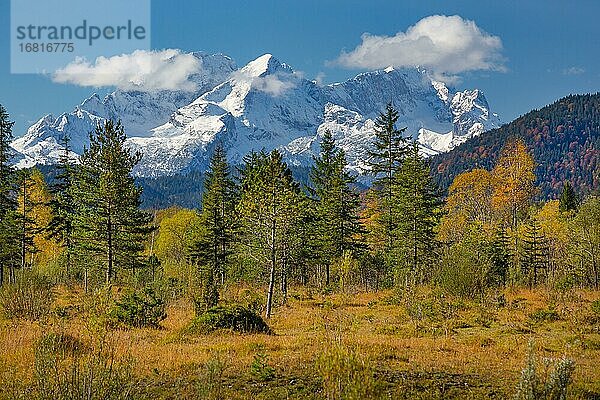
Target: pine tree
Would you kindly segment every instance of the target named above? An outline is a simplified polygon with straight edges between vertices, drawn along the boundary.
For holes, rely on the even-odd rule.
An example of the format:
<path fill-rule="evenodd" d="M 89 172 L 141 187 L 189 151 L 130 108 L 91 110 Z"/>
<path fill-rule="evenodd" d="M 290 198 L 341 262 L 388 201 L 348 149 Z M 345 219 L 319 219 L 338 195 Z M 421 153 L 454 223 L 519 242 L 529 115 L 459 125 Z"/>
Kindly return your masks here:
<path fill-rule="evenodd" d="M 396 256 L 401 268 L 407 268 L 410 276 L 422 281 L 427 267 L 431 261 L 432 254 L 435 248 L 435 234 L 434 229 L 439 220 L 441 203 L 432 183 L 429 167 L 419 153 L 419 147 L 417 142 L 413 142 L 409 148 L 405 159 L 401 167 L 394 176 L 394 189 L 397 193 L 393 210 L 397 217 L 397 224 L 392 234 L 397 238 L 395 246 L 392 250 Z"/>
<path fill-rule="evenodd" d="M 198 239 L 193 245 L 192 252 L 192 260 L 198 264 L 203 285 L 203 303 L 207 309 L 217 304 L 219 296 L 217 285 L 217 277 L 221 285 L 224 284 L 229 256 L 232 252 L 234 236 L 236 225 L 235 206 L 236 188 L 231 176 L 229 167 L 223 147 L 219 144 L 216 148 L 211 159 L 210 166 L 205 177 L 201 217 L 203 230 Z"/>
<path fill-rule="evenodd" d="M 74 250 L 74 222 L 76 211 L 76 206 L 73 194 L 73 189 L 75 166 L 71 155 L 70 138 L 66 132 L 62 139 L 62 152 L 59 158 L 57 166 L 57 174 L 55 178 L 55 183 L 51 186 L 50 191 L 52 195 L 52 199 L 49 204 L 52 210 L 52 218 L 48 225 L 47 230 L 50 238 L 56 239 L 60 243 L 64 250 L 65 260 L 65 272 L 67 276 L 71 269 L 71 260 Z"/>
<path fill-rule="evenodd" d="M 139 162 L 141 154 L 132 152 L 124 146 L 126 137 L 121 124 L 108 120 L 103 126 L 99 125 L 90 137 L 90 147 L 85 149 L 80 159 L 80 164 L 75 178 L 73 194 L 76 200 L 77 211 L 75 221 L 77 252 L 83 256 L 82 260 L 97 260 L 104 270 L 106 284 L 112 283 L 118 269 L 131 269 L 134 273 L 136 268 L 142 266 L 144 261 L 141 255 L 146 237 L 152 231 L 150 214 L 140 210 L 141 188 L 137 186 L 131 172 L 134 166 Z"/>
<path fill-rule="evenodd" d="M 344 152 L 335 148 L 335 142 L 330 131 L 326 131 L 321 142 L 321 151 L 319 156 L 314 158 L 314 166 L 310 174 L 311 180 L 315 187 L 317 222 L 315 227 L 317 231 L 319 246 L 318 250 L 325 268 L 325 284 L 330 285 L 330 265 L 347 251 L 357 251 L 360 247 L 359 236 L 363 231 L 358 215 L 358 211 L 360 204 L 359 197 L 353 188 L 356 183 L 355 177 L 346 171 L 347 163 Z"/>
<path fill-rule="evenodd" d="M 490 256 L 492 267 L 488 274 L 488 284 L 505 286 L 506 284 L 508 273 L 511 265 L 512 255 L 510 248 L 510 237 L 508 236 L 504 227 L 497 228 L 497 230 L 490 247 Z"/>
<path fill-rule="evenodd" d="M 527 281 L 530 287 L 537 285 L 538 281 L 539 273 L 547 267 L 549 255 L 548 242 L 544 235 L 541 227 L 539 223 L 536 219 L 532 219 L 526 228 L 522 245 L 523 254 L 521 258 L 521 270 Z"/>
<path fill-rule="evenodd" d="M 293 178 L 291 172 L 282 159 L 281 153 L 274 149 L 270 154 L 262 153 L 251 153 L 245 157 L 245 164 L 241 172 L 241 187 L 240 200 L 238 204 L 238 212 L 242 220 L 243 232 L 242 240 L 248 251 L 248 256 L 258 262 L 259 266 L 266 266 L 268 270 L 268 289 L 265 316 L 269 318 L 272 312 L 276 275 L 280 271 L 282 294 L 285 300 L 288 272 L 302 240 L 298 235 L 298 225 L 302 220 L 302 210 L 305 205 L 305 199 L 298 184 Z"/>
<path fill-rule="evenodd" d="M 0 104 L 0 287 L 4 281 L 5 267 L 13 268 L 18 261 L 18 245 L 16 213 L 17 205 L 15 191 L 14 172 L 10 164 L 11 154 L 10 143 L 12 140 L 12 127 L 14 123 L 9 120 L 9 115 L 4 107 Z"/>
<path fill-rule="evenodd" d="M 569 181 L 566 181 L 563 187 L 559 200 L 559 211 L 563 212 L 576 211 L 578 203 L 577 197 Z"/>
<path fill-rule="evenodd" d="M 375 123 L 375 139 L 373 145 L 373 149 L 368 152 L 371 173 L 376 177 L 374 184 L 378 189 L 381 200 L 382 211 L 381 218 L 381 222 L 384 228 L 385 241 L 387 253 L 394 247 L 394 238 L 393 231 L 397 222 L 394 212 L 394 186 L 393 182 L 395 173 L 401 168 L 406 152 L 407 142 L 403 135 L 406 128 L 400 129 L 395 128 L 398 120 L 398 114 L 391 104 L 387 105 L 385 112 L 380 114 Z"/>

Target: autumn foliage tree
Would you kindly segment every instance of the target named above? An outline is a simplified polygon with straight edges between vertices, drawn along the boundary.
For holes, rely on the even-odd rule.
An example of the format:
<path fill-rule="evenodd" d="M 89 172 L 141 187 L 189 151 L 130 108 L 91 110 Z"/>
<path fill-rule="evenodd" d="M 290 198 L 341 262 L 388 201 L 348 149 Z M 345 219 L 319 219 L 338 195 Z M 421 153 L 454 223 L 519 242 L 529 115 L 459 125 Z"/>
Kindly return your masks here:
<path fill-rule="evenodd" d="M 447 241 L 459 239 L 463 236 L 465 228 L 470 224 L 476 223 L 485 224 L 491 223 L 493 218 L 493 212 L 491 202 L 494 189 L 494 182 L 492 173 L 483 169 L 475 169 L 456 176 L 449 189 L 448 196 L 444 208 L 447 215 L 443 220 L 440 229 L 440 237 L 443 241 Z"/>
<path fill-rule="evenodd" d="M 20 230 L 22 237 L 21 245 L 23 266 L 46 265 L 55 260 L 59 252 L 59 248 L 54 240 L 49 239 L 45 233 L 45 229 L 49 224 L 52 218 L 52 210 L 49 205 L 51 196 L 43 175 L 37 168 L 30 170 L 25 170 L 21 172 L 18 200 L 19 204 L 18 210 L 19 218 L 21 225 Z"/>
<path fill-rule="evenodd" d="M 494 189 L 492 197 L 492 205 L 503 220 L 503 221 L 516 230 L 520 217 L 527 209 L 535 193 L 535 164 L 534 160 L 523 141 L 518 139 L 512 139 L 506 143 L 492 172 Z"/>

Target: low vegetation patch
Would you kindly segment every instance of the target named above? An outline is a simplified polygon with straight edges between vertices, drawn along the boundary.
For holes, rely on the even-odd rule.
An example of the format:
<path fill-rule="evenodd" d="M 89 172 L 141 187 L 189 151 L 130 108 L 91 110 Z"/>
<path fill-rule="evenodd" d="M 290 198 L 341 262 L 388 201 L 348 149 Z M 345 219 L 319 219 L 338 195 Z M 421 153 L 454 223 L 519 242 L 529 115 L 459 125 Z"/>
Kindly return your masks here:
<path fill-rule="evenodd" d="M 529 318 L 534 322 L 538 323 L 547 322 L 552 322 L 560 320 L 560 316 L 556 310 L 552 307 L 549 307 L 545 309 L 539 309 L 530 314 L 529 313 Z"/>
<path fill-rule="evenodd" d="M 35 321 L 49 314 L 53 298 L 52 285 L 46 278 L 36 273 L 27 271 L 23 271 L 19 274 L 15 283 L 4 285 L 0 291 L 0 308 L 5 317 L 10 318 L 20 318 Z"/>
<path fill-rule="evenodd" d="M 120 358 L 115 355 L 115 350 L 106 344 L 85 354 L 81 354 L 76 348 L 76 339 L 51 333 L 42 337 L 38 342 L 35 348 L 35 358 L 33 376 L 33 380 L 27 389 L 22 390 L 18 397 L 25 399 L 45 399 L 68 400 L 72 399 L 105 400 L 126 400 L 138 398 L 135 394 L 137 390 L 137 380 L 133 373 L 133 362 L 129 359 Z"/>
<path fill-rule="evenodd" d="M 146 288 L 141 291 L 133 291 L 126 294 L 118 301 L 110 312 L 110 316 L 118 323 L 130 327 L 150 327 L 155 328 L 159 327 L 160 322 L 166 318 L 165 303 L 156 293 L 152 288 Z"/>
<path fill-rule="evenodd" d="M 573 360 L 567 358 L 557 359 L 543 359 L 541 364 L 536 356 L 532 344 L 530 343 L 526 366 L 522 370 L 520 379 L 517 385 L 514 400 L 564 400 L 568 398 L 567 395 L 568 388 L 572 382 L 572 376 L 575 369 L 575 364 Z"/>
<path fill-rule="evenodd" d="M 246 308 L 238 305 L 233 306 L 218 306 L 211 308 L 204 313 L 194 319 L 186 329 L 186 333 L 207 333 L 221 329 L 228 329 L 236 332 L 245 333 L 273 333 L 261 316 Z"/>

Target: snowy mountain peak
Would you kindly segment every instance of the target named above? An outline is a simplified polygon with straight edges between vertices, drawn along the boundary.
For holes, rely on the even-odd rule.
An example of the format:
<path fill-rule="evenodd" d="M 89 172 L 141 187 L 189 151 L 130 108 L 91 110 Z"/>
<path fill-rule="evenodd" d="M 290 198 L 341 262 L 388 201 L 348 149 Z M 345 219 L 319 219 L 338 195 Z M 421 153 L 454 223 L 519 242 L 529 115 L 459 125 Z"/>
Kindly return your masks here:
<path fill-rule="evenodd" d="M 200 89 L 196 92 L 171 91 L 145 92 L 117 90 L 102 99 L 97 95 L 92 95 L 73 111 L 56 117 L 46 115 L 30 128 L 25 136 L 14 141 L 11 146 L 20 153 L 16 164 L 21 167 L 55 162 L 60 152 L 60 140 L 65 133 L 71 136 L 74 151 L 79 152 L 88 142 L 88 136 L 97 124 L 109 118 L 122 120 L 131 147 L 142 152 L 143 158 L 134 173 L 147 177 L 178 174 L 206 168 L 216 143 L 223 143 L 231 163 L 240 163 L 247 152 L 254 150 L 280 148 L 291 165 L 306 166 L 312 163 L 312 156 L 318 153 L 320 140 L 327 129 L 332 132 L 338 146 L 344 150 L 351 170 L 361 173 L 368 169 L 366 154 L 373 140 L 375 119 L 390 101 L 399 113 L 398 128 L 406 127 L 409 134 L 420 143 L 423 153 L 432 154 L 447 151 L 474 136 L 499 124 L 497 116 L 490 112 L 486 98 L 480 90 L 456 91 L 433 79 L 426 70 L 419 68 L 392 68 L 362 73 L 346 81 L 322 86 L 295 73 L 292 68 L 269 54 L 262 55 L 238 70 L 227 56 L 192 53 L 201 61 L 202 69 L 192 77 Z"/>
<path fill-rule="evenodd" d="M 246 76 L 253 77 L 262 77 L 273 74 L 278 72 L 293 73 L 293 69 L 291 67 L 284 63 L 279 62 L 273 55 L 267 53 L 250 62 L 239 71 Z"/>
<path fill-rule="evenodd" d="M 437 92 L 439 97 L 442 101 L 447 102 L 449 97 L 449 90 L 445 83 L 444 82 L 436 81 L 432 81 L 433 86 Z"/>

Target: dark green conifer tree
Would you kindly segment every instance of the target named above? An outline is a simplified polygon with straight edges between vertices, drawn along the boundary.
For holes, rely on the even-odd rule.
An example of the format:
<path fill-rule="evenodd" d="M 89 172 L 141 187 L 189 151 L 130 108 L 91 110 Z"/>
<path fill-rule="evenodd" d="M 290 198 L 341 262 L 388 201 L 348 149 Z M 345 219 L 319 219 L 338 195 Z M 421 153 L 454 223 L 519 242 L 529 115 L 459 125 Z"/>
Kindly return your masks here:
<path fill-rule="evenodd" d="M 541 272 L 546 269 L 549 259 L 548 241 L 544 235 L 541 227 L 539 223 L 536 219 L 532 219 L 526 227 L 524 238 L 522 242 L 521 271 L 526 281 L 530 288 L 537 285 Z"/>
<path fill-rule="evenodd" d="M 66 132 L 61 140 L 62 151 L 57 164 L 57 174 L 53 183 L 50 188 L 52 198 L 49 204 L 52 211 L 52 217 L 47 228 L 48 236 L 58 241 L 64 249 L 65 263 L 65 272 L 67 276 L 71 269 L 72 257 L 74 249 L 74 221 L 76 213 L 76 206 L 73 194 L 73 184 L 74 180 L 75 166 L 71 151 L 70 142 L 70 138 Z"/>
<path fill-rule="evenodd" d="M 397 218 L 394 212 L 395 195 L 394 190 L 394 176 L 400 169 L 406 153 L 407 145 L 407 141 L 403 134 L 407 128 L 397 129 L 396 124 L 398 120 L 398 114 L 390 102 L 387 106 L 385 112 L 381 113 L 377 119 L 375 125 L 375 139 L 373 145 L 373 149 L 368 152 L 371 173 L 375 176 L 374 186 L 378 189 L 382 211 L 381 216 L 381 222 L 385 238 L 386 253 L 391 254 L 391 251 L 394 247 L 394 236 L 393 232 L 396 228 Z"/>
<path fill-rule="evenodd" d="M 508 236 L 504 227 L 497 228 L 497 230 L 490 247 L 490 256 L 492 267 L 488 274 L 488 284 L 496 286 L 499 285 L 505 286 L 507 279 L 513 256 L 510 249 L 511 241 L 510 237 Z"/>
<path fill-rule="evenodd" d="M 201 216 L 202 228 L 198 238 L 192 245 L 191 254 L 192 260 L 198 265 L 202 287 L 202 299 L 203 307 L 207 309 L 217 304 L 219 298 L 218 283 L 224 284 L 228 262 L 233 249 L 234 236 L 236 229 L 235 203 L 236 197 L 236 187 L 231 175 L 225 152 L 220 143 L 216 148 L 211 158 L 210 165 L 205 177 Z"/>
<path fill-rule="evenodd" d="M 559 212 L 565 212 L 574 211 L 577 209 L 578 201 L 577 197 L 569 181 L 565 181 L 559 200 Z"/>
<path fill-rule="evenodd" d="M 321 142 L 321 151 L 318 157 L 314 157 L 314 166 L 310 174 L 311 180 L 315 188 L 316 202 L 316 214 L 317 220 L 315 226 L 317 237 L 319 254 L 325 269 L 325 284 L 330 285 L 330 265 L 346 251 L 358 251 L 361 247 L 360 236 L 363 232 L 358 216 L 360 202 L 358 194 L 355 190 L 356 178 L 346 171 L 347 163 L 344 152 L 340 149 L 336 149 L 334 140 L 330 131 L 326 131 Z"/>
<path fill-rule="evenodd" d="M 18 199 L 17 219 L 16 217 L 18 235 L 19 239 L 20 261 L 19 265 L 22 270 L 27 267 L 31 267 L 31 263 L 27 262 L 27 255 L 37 252 L 34 242 L 34 236 L 42 230 L 37 227 L 31 216 L 33 210 L 36 205 L 31 200 L 32 183 L 29 179 L 32 170 L 24 169 L 17 172 L 18 189 L 17 193 Z M 14 269 L 11 269 L 11 280 L 15 281 Z"/>
<path fill-rule="evenodd" d="M 393 211 L 398 218 L 393 233 L 396 239 L 392 251 L 396 261 L 396 266 L 408 273 L 407 278 L 411 278 L 418 282 L 422 282 L 434 256 L 435 246 L 435 233 L 434 229 L 439 221 L 441 202 L 432 182 L 428 165 L 419 153 L 419 147 L 417 142 L 413 142 L 408 148 L 406 156 L 400 169 L 395 173 L 393 182 L 394 190 L 397 194 L 394 198 Z"/>
<path fill-rule="evenodd" d="M 10 144 L 13 138 L 12 133 L 12 127 L 14 123 L 10 121 L 8 113 L 4 107 L 0 104 L 0 286 L 4 281 L 5 269 L 9 268 L 11 272 L 18 263 L 19 255 L 17 224 L 17 216 L 16 211 L 17 207 L 15 181 L 15 175 L 10 162 L 12 155 Z"/>
<path fill-rule="evenodd" d="M 140 209 L 141 188 L 137 186 L 131 173 L 134 166 L 139 162 L 141 155 L 133 152 L 125 147 L 126 136 L 120 123 L 109 120 L 97 127 L 95 133 L 90 135 L 90 147 L 85 149 L 80 159 L 80 163 L 74 182 L 74 194 L 77 210 L 75 221 L 76 241 L 77 252 L 82 262 L 96 261 L 104 271 L 106 284 L 113 282 L 118 270 L 131 270 L 135 275 L 135 269 L 144 265 L 145 258 L 140 255 L 144 248 L 144 241 L 153 228 L 149 225 L 153 217 Z"/>

